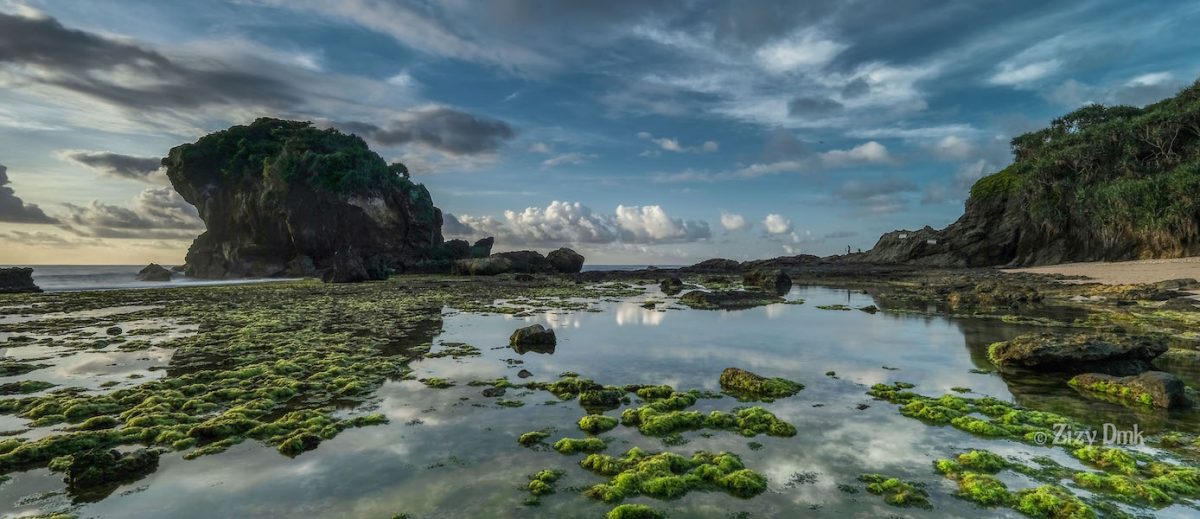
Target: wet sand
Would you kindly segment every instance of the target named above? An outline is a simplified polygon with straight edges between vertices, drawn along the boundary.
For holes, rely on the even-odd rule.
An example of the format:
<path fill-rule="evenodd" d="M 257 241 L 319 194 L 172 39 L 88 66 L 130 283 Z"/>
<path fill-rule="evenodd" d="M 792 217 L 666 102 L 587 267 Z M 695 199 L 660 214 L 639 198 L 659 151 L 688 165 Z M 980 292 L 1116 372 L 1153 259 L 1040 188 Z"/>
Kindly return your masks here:
<path fill-rule="evenodd" d="M 1104 284 L 1123 284 L 1152 283 L 1167 280 L 1186 278 L 1200 279 L 1200 256 L 1175 259 L 1144 260 L 1121 262 L 1103 262 L 1071 263 L 1047 266 L 1013 269 L 1004 269 L 1008 272 L 1022 272 L 1084 276 Z"/>

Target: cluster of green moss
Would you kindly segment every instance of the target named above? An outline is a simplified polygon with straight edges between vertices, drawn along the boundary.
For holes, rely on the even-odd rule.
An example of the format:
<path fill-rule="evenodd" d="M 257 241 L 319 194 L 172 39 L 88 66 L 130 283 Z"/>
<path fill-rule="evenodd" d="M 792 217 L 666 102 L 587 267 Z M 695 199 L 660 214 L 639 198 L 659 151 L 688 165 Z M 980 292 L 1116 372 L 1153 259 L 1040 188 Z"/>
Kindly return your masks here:
<path fill-rule="evenodd" d="M 667 515 L 646 505 L 636 504 L 622 504 L 615 507 L 606 514 L 605 519 L 664 519 Z"/>
<path fill-rule="evenodd" d="M 602 451 L 607 447 L 607 442 L 600 438 L 593 437 L 579 439 L 573 438 L 563 438 L 555 442 L 552 447 L 557 451 L 563 454 L 588 453 Z"/>
<path fill-rule="evenodd" d="M 733 454 L 698 452 L 689 458 L 670 452 L 651 454 L 635 447 L 619 458 L 607 455 L 593 454 L 581 461 L 581 466 L 596 473 L 613 478 L 608 482 L 595 485 L 585 492 L 589 497 L 607 502 L 616 502 L 638 495 L 645 495 L 665 499 L 678 498 L 694 490 L 723 490 L 738 497 L 749 498 L 760 494 L 766 490 L 766 479 L 761 475 L 744 467 L 739 457 Z"/>
<path fill-rule="evenodd" d="M 28 394 L 37 392 L 57 386 L 56 384 L 40 381 L 23 380 L 23 381 L 5 383 L 0 385 L 0 395 Z"/>
<path fill-rule="evenodd" d="M 1155 403 L 1152 395 L 1131 386 L 1111 383 L 1103 380 L 1085 382 L 1091 378 L 1076 376 L 1067 381 L 1070 386 L 1080 391 L 1124 404 L 1130 404 L 1148 407 L 1154 407 Z"/>
<path fill-rule="evenodd" d="M 618 424 L 618 420 L 612 417 L 601 415 L 586 415 L 579 420 L 578 425 L 580 429 L 591 434 L 599 434 L 615 428 Z"/>
<path fill-rule="evenodd" d="M 744 436 L 753 437 L 759 434 L 781 437 L 790 437 L 796 434 L 795 426 L 779 419 L 771 412 L 761 407 L 740 408 L 732 413 L 713 411 L 706 415 L 698 411 L 660 410 L 651 404 L 637 408 L 626 409 L 621 416 L 622 423 L 627 426 L 636 426 L 642 434 L 653 436 L 664 436 L 684 431 L 702 429 L 712 429 L 737 431 Z"/>
<path fill-rule="evenodd" d="M 920 484 L 904 481 L 900 479 L 879 474 L 864 474 L 857 476 L 859 481 L 867 484 L 867 491 L 873 494 L 883 496 L 886 503 L 893 506 L 906 507 L 933 508 L 929 501 L 929 495 Z"/>
<path fill-rule="evenodd" d="M 550 433 L 545 431 L 531 431 L 520 435 L 517 440 L 519 444 L 525 447 L 532 447 L 541 443 L 550 436 Z"/>
<path fill-rule="evenodd" d="M 741 400 L 753 400 L 772 401 L 773 399 L 789 397 L 804 389 L 804 385 L 787 379 L 777 377 L 769 378 L 758 375 L 749 371 L 736 368 L 726 368 L 718 380 L 723 389 Z"/>
<path fill-rule="evenodd" d="M 566 472 L 559 470 L 542 470 L 530 476 L 527 488 L 530 495 L 525 501 L 525 504 L 532 506 L 540 504 L 540 497 L 547 495 L 552 494 L 556 491 L 555 484 Z"/>

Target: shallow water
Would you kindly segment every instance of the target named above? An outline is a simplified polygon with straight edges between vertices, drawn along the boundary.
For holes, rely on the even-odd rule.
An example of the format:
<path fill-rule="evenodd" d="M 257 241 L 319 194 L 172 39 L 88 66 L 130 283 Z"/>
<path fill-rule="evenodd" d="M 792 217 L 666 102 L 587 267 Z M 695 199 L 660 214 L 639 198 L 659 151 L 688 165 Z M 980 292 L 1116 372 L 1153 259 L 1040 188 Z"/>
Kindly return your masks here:
<path fill-rule="evenodd" d="M 605 452 L 617 456 L 635 445 L 649 451 L 669 450 L 687 455 L 700 450 L 733 452 L 770 480 L 770 491 L 747 501 L 720 492 L 693 492 L 677 500 L 631 499 L 672 513 L 673 517 L 725 517 L 744 510 L 756 517 L 881 517 L 895 515 L 940 517 L 1019 516 L 1005 509 L 982 510 L 952 496 L 953 484 L 931 470 L 931 462 L 970 448 L 986 448 L 1005 456 L 1050 455 L 1066 466 L 1082 467 L 1064 451 L 978 438 L 949 427 L 933 427 L 900 415 L 894 406 L 865 395 L 870 384 L 903 380 L 916 384 L 915 392 L 940 396 L 955 387 L 1065 414 L 1085 422 L 1195 430 L 1196 416 L 1140 415 L 1116 406 L 1087 401 L 1043 380 L 1006 381 L 996 374 L 971 373 L 972 368 L 987 368 L 986 345 L 1036 328 L 994 321 L 816 309 L 817 305 L 842 303 L 856 308 L 875 303 L 869 295 L 852 291 L 797 286 L 787 297 L 807 300 L 803 305 L 779 304 L 736 312 L 642 308 L 642 301 L 664 299 L 652 289 L 644 296 L 603 304 L 600 312 L 558 311 L 526 317 L 472 314 L 444 308 L 441 328 L 428 330 L 436 352 L 442 342 L 465 342 L 481 349 L 481 357 L 427 359 L 411 364 L 417 378 L 436 376 L 456 381 L 456 387 L 435 391 L 416 381 L 389 381 L 368 407 L 389 416 L 390 424 L 349 430 L 292 460 L 257 442 L 248 441 L 225 452 L 185 462 L 179 453 L 164 454 L 158 472 L 120 488 L 100 502 L 82 504 L 76 513 L 86 517 L 386 517 L 403 512 L 416 517 L 601 517 L 611 506 L 584 498 L 570 487 L 585 488 L 604 479 L 578 467 L 580 456 L 522 448 L 514 441 L 523 432 L 556 426 L 550 439 L 584 436 L 574 424 L 586 412 L 574 402 L 558 402 L 550 393 L 511 388 L 503 398 L 525 401 L 523 408 L 500 407 L 466 382 L 506 376 L 516 384 L 520 368 L 534 373 L 529 380 L 550 381 L 569 370 L 604 384 L 670 384 L 679 389 L 719 390 L 718 377 L 723 368 L 734 366 L 799 381 L 808 386 L 797 396 L 762 405 L 799 429 L 795 438 L 747 437 L 721 431 L 683 433 L 688 444 L 671 447 L 623 426 L 603 435 L 614 439 Z M 64 508 L 72 499 L 62 492 L 61 476 L 42 469 L 19 474 L 0 488 L 0 508 L 23 513 Z M 857 474 L 879 472 L 929 484 L 933 511 L 891 508 L 855 483 Z M 517 353 L 506 346 L 511 330 L 534 322 L 554 327 L 559 340 L 553 353 Z M 540 469 L 567 470 L 554 495 L 544 497 L 539 507 L 524 507 L 526 477 Z M 696 410 L 727 410 L 744 404 L 727 398 L 699 400 Z M 1195 511 L 1177 506 L 1157 512 L 1161 517 L 1194 517 Z M 1036 486 L 1020 476 L 1004 476 L 1015 487 Z M 838 483 L 855 484 L 861 491 L 850 495 L 837 489 Z M 764 445 L 759 451 L 747 446 L 751 440 Z"/>

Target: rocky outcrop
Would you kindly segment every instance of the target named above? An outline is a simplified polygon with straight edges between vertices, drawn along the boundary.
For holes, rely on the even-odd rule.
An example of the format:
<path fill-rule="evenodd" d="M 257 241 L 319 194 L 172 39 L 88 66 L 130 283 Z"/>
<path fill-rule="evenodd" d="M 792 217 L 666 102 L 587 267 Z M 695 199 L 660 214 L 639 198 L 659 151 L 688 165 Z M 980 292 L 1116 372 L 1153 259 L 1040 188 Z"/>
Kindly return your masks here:
<path fill-rule="evenodd" d="M 734 260 L 719 258 L 712 258 L 690 266 L 678 269 L 683 272 L 691 272 L 708 273 L 715 272 L 723 273 L 740 272 L 742 264 Z"/>
<path fill-rule="evenodd" d="M 783 302 L 783 298 L 773 294 L 759 291 L 742 291 L 738 290 L 720 291 L 711 291 L 693 290 L 682 295 L 679 299 L 680 303 L 695 309 L 709 309 L 736 310 L 752 308 L 765 305 Z"/>
<path fill-rule="evenodd" d="M 155 263 L 151 263 L 139 271 L 135 278 L 139 281 L 150 282 L 167 282 L 171 280 L 172 276 L 171 271 Z"/>
<path fill-rule="evenodd" d="M 675 276 L 662 280 L 659 285 L 662 292 L 667 295 L 675 295 L 680 293 L 683 288 L 683 282 L 679 277 Z"/>
<path fill-rule="evenodd" d="M 556 336 L 554 330 L 546 328 L 538 323 L 527 327 L 520 328 L 514 331 L 510 337 L 510 345 L 517 353 L 522 354 L 531 351 L 541 353 L 553 353 L 556 346 Z"/>
<path fill-rule="evenodd" d="M 1002 370 L 1021 369 L 1049 372 L 1080 373 L 1094 372 L 1117 376 L 1137 375 L 1153 368 L 1150 361 L 1167 351 L 1168 347 L 1164 338 L 1160 336 L 1132 336 L 1109 334 L 1081 334 L 1065 335 L 1045 333 L 1021 335 L 1011 340 L 992 344 L 988 350 L 989 360 Z"/>
<path fill-rule="evenodd" d="M 0 293 L 34 293 L 43 291 L 34 283 L 32 276 L 34 269 L 26 267 L 13 267 L 11 268 L 0 268 Z"/>
<path fill-rule="evenodd" d="M 753 270 L 743 275 L 743 285 L 747 287 L 754 287 L 782 294 L 788 292 L 792 285 L 792 281 L 790 277 L 781 270 L 776 269 L 772 270 Z"/>
<path fill-rule="evenodd" d="M 571 249 L 566 247 L 562 247 L 547 254 L 546 259 L 557 272 L 567 274 L 579 273 L 582 269 L 585 259 L 582 255 Z"/>
<path fill-rule="evenodd" d="M 975 182 L 961 218 L 944 229 L 897 230 L 883 235 L 869 252 L 845 256 L 848 261 L 899 263 L 947 267 L 1024 266 L 1084 261 L 1115 261 L 1200 255 L 1200 201 L 1195 188 L 1200 179 L 1200 94 L 1200 81 L 1175 96 L 1144 107 L 1090 105 L 1054 120 L 1049 127 L 1013 139 L 1014 164 Z"/>
<path fill-rule="evenodd" d="M 510 272 L 521 273 L 554 273 L 555 269 L 545 256 L 535 251 L 526 250 L 524 251 L 514 251 L 498 253 L 491 255 L 492 258 L 500 258 L 505 259 L 511 262 L 511 267 Z"/>
<path fill-rule="evenodd" d="M 1159 371 L 1149 371 L 1135 376 L 1119 377 L 1095 373 L 1089 373 L 1076 376 L 1069 381 L 1070 385 L 1087 395 L 1115 401 L 1128 405 L 1154 407 L 1168 409 L 1190 407 L 1183 381 L 1171 374 Z"/>
<path fill-rule="evenodd" d="M 488 257 L 479 259 L 465 259 L 455 261 L 451 268 L 451 274 L 458 275 L 487 276 L 492 276 L 507 273 L 512 270 L 512 262 L 506 258 L 500 257 Z"/>
<path fill-rule="evenodd" d="M 200 278 L 311 276 L 335 280 L 384 279 L 389 273 L 415 271 L 442 246 L 442 213 L 434 205 L 426 188 L 411 181 L 403 164 L 388 164 L 358 137 L 313 127 L 310 123 L 263 118 L 245 126 L 235 126 L 172 149 L 163 162 L 173 187 L 198 210 L 207 230 L 193 242 L 187 254 L 187 275 Z M 443 272 L 449 269 L 452 258 L 440 263 Z"/>

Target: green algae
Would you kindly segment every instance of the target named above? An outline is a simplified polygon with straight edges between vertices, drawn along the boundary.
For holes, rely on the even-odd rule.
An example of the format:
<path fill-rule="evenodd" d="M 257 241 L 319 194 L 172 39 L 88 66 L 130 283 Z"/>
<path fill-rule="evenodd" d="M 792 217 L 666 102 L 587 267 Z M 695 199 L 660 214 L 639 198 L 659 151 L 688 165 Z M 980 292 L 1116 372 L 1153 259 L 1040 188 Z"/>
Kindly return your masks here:
<path fill-rule="evenodd" d="M 540 503 L 540 497 L 555 493 L 556 489 L 556 482 L 565 475 L 565 471 L 545 469 L 538 472 L 529 477 L 529 481 L 526 487 L 530 497 L 525 500 L 525 504 L 531 506 L 535 506 Z"/>
<path fill-rule="evenodd" d="M 541 443 L 550 436 L 550 432 L 540 431 L 533 431 L 524 433 L 519 436 L 517 442 L 524 447 L 532 447 Z"/>
<path fill-rule="evenodd" d="M 429 388 L 438 389 L 446 389 L 454 386 L 454 383 L 446 379 L 435 377 L 431 377 L 418 380 Z"/>
<path fill-rule="evenodd" d="M 0 395 L 28 394 L 37 392 L 57 386 L 55 384 L 42 381 L 23 380 L 23 381 L 5 383 L 0 385 Z"/>
<path fill-rule="evenodd" d="M 879 474 L 860 474 L 857 479 L 861 482 L 867 484 L 867 491 L 873 494 L 882 496 L 887 504 L 900 507 L 932 508 L 928 492 L 923 489 L 921 484 L 905 481 L 900 479 Z"/>
<path fill-rule="evenodd" d="M 656 510 L 646 505 L 638 504 L 622 504 L 615 507 L 605 515 L 605 519 L 663 519 L 667 516 L 663 512 Z"/>
<path fill-rule="evenodd" d="M 852 309 L 848 306 L 843 304 L 831 304 L 829 305 L 817 305 L 816 308 L 824 310 L 843 311 L 849 311 Z"/>
<path fill-rule="evenodd" d="M 581 466 L 598 474 L 611 477 L 610 481 L 592 486 L 585 493 L 588 497 L 610 503 L 639 495 L 644 495 L 664 499 L 678 498 L 692 491 L 721 490 L 738 497 L 749 498 L 760 494 L 767 489 L 765 477 L 744 467 L 739 457 L 730 453 L 712 453 L 701 451 L 688 458 L 675 453 L 665 452 L 652 454 L 635 447 L 619 458 L 607 455 L 593 454 L 580 461 Z"/>
<path fill-rule="evenodd" d="M 626 409 L 621 416 L 622 425 L 637 427 L 640 433 L 650 436 L 666 436 L 674 433 L 702 429 L 735 430 L 744 436 L 753 437 L 762 434 L 780 437 L 791 437 L 797 433 L 794 426 L 777 418 L 773 413 L 761 407 L 754 407 L 735 410 L 732 414 L 714 410 L 707 415 L 697 411 L 684 411 L 676 410 L 662 411 L 652 405 Z"/>
<path fill-rule="evenodd" d="M 591 434 L 599 434 L 615 428 L 619 423 L 617 419 L 612 417 L 601 415 L 588 415 L 581 418 L 578 423 L 579 428 L 584 431 Z"/>
<path fill-rule="evenodd" d="M 1046 485 L 1035 488 L 1022 490 L 1016 493 L 1014 509 L 1035 518 L 1071 519 L 1092 519 L 1096 517 L 1096 513 L 1092 508 L 1060 486 L 1056 485 Z"/>
<path fill-rule="evenodd" d="M 731 367 L 724 370 L 721 374 L 719 380 L 722 389 L 741 400 L 757 400 L 770 401 L 777 398 L 784 398 L 794 395 L 804 388 L 804 385 L 787 379 L 777 377 L 771 378 L 763 377 L 749 371 Z"/>
<path fill-rule="evenodd" d="M 602 451 L 607 447 L 607 443 L 603 439 L 595 437 L 590 437 L 581 439 L 573 438 L 563 438 L 555 442 L 551 447 L 560 453 L 565 454 L 586 453 Z"/>

